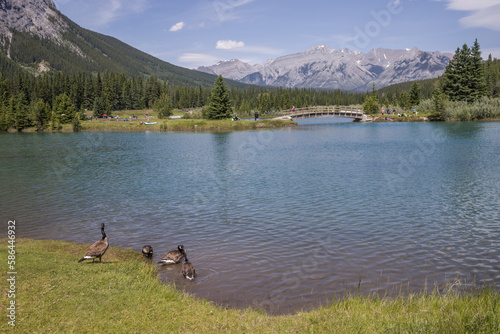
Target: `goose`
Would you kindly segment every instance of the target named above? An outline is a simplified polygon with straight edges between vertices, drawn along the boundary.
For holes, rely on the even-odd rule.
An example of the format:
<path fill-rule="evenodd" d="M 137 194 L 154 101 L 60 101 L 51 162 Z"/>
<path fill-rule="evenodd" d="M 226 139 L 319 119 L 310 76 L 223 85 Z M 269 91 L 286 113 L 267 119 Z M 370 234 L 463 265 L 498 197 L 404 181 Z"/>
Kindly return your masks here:
<path fill-rule="evenodd" d="M 185 256 L 185 260 L 183 264 L 182 265 L 182 273 L 185 278 L 189 280 L 193 280 L 195 276 L 195 269 L 193 265 L 188 259 L 186 255 Z"/>
<path fill-rule="evenodd" d="M 153 255 L 153 247 L 149 245 L 147 245 L 142 248 L 142 252 L 145 258 L 152 259 Z"/>
<path fill-rule="evenodd" d="M 103 223 L 102 222 L 101 227 L 102 239 L 92 244 L 89 249 L 86 255 L 78 261 L 79 263 L 83 261 L 88 259 L 92 259 L 94 263 L 95 258 L 99 258 L 100 262 L 102 262 L 102 257 L 108 248 L 109 244 L 108 239 L 104 231 L 105 224 Z"/>
<path fill-rule="evenodd" d="M 183 245 L 178 245 L 178 250 L 173 250 L 166 253 L 160 261 L 161 262 L 167 264 L 175 264 L 180 262 L 186 255 L 186 253 Z"/>

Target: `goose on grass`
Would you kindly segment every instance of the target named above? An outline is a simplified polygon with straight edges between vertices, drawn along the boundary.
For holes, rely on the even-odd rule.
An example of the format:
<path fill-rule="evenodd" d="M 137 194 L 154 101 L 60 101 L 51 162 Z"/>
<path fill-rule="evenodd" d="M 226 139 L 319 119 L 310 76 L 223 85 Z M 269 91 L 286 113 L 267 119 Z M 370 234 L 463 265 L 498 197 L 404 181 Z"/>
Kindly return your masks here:
<path fill-rule="evenodd" d="M 83 261 L 91 258 L 93 263 L 96 258 L 99 258 L 100 262 L 102 262 L 102 257 L 105 253 L 108 248 L 109 245 L 107 236 L 104 230 L 105 226 L 104 222 L 101 225 L 101 229 L 102 239 L 98 241 L 97 241 L 91 245 L 86 255 L 78 261 L 79 263 Z"/>

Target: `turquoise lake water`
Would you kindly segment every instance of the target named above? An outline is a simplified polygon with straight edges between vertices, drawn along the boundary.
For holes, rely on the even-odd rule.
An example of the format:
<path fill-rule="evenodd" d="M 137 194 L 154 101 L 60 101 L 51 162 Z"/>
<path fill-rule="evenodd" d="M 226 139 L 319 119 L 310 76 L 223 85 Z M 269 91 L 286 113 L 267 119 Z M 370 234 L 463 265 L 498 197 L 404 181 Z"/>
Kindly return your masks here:
<path fill-rule="evenodd" d="M 500 286 L 500 122 L 454 123 L 382 123 L 364 124 L 321 118 L 300 121 L 298 128 L 220 133 L 159 133 L 155 132 L 111 133 L 0 134 L 0 203 L 2 221 L 17 219 L 17 237 L 53 239 L 90 243 L 100 239 L 100 224 L 104 222 L 111 245 L 140 249 L 148 243 L 154 247 L 156 261 L 179 244 L 183 244 L 198 273 L 195 282 L 185 282 L 178 265 L 159 267 L 162 279 L 201 297 L 234 307 L 252 306 L 276 314 L 310 308 L 358 289 L 363 293 L 408 290 L 432 290 L 436 284 L 443 289 L 459 281 L 465 287 L 472 282 Z"/>

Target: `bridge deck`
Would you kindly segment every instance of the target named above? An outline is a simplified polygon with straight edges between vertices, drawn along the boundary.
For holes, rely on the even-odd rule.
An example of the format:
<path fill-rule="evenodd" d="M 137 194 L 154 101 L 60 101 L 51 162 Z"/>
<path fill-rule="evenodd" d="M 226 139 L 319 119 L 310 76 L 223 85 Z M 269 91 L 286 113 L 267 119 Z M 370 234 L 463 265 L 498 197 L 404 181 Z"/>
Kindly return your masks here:
<path fill-rule="evenodd" d="M 317 106 L 313 107 L 309 107 L 283 110 L 284 116 L 288 116 L 294 119 L 310 118 L 319 117 L 342 117 L 353 118 L 357 120 L 361 120 L 364 114 L 362 109 L 349 107 L 342 106 Z"/>

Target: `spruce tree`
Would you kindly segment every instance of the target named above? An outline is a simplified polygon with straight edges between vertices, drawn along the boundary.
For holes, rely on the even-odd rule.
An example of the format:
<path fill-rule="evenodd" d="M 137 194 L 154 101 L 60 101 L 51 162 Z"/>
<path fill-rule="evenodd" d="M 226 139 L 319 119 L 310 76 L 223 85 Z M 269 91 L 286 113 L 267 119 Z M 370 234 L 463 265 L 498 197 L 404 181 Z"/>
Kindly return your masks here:
<path fill-rule="evenodd" d="M 162 119 L 167 118 L 173 114 L 172 111 L 172 107 L 170 98 L 169 94 L 165 93 L 162 93 L 160 97 L 156 99 L 156 100 L 153 105 L 153 111 L 157 113 L 159 118 Z"/>
<path fill-rule="evenodd" d="M 228 91 L 224 82 L 222 76 L 219 75 L 215 82 L 210 96 L 209 105 L 203 118 L 212 119 L 223 119 L 230 118 L 232 113 L 231 100 L 230 102 Z"/>
<path fill-rule="evenodd" d="M 418 106 L 420 102 L 421 98 L 421 89 L 419 84 L 417 83 L 419 82 L 414 82 L 411 87 L 410 89 L 409 96 L 409 101 L 411 106 Z"/>
<path fill-rule="evenodd" d="M 476 101 L 487 94 L 487 89 L 484 71 L 484 68 L 482 62 L 482 58 L 480 48 L 476 38 L 473 48 L 471 50 L 471 73 L 470 77 L 471 95 L 472 101 Z"/>
<path fill-rule="evenodd" d="M 71 123 L 76 113 L 76 109 L 68 96 L 64 93 L 56 97 L 54 104 L 53 109 L 62 124 L 66 124 Z"/>
<path fill-rule="evenodd" d="M 449 63 L 441 80 L 441 86 L 442 92 L 448 96 L 451 101 L 463 101 L 472 102 L 487 94 L 486 84 L 480 48 L 476 38 L 472 50 L 465 43 L 461 49 L 458 47 L 453 58 Z"/>
<path fill-rule="evenodd" d="M 31 119 L 35 124 L 37 128 L 37 131 L 42 131 L 50 120 L 50 108 L 41 98 L 36 101 L 32 103 L 30 117 Z"/>
<path fill-rule="evenodd" d="M 20 132 L 26 128 L 30 127 L 32 124 L 31 120 L 29 116 L 29 108 L 24 92 L 21 92 L 17 98 L 17 101 L 14 116 L 15 114 L 14 127 Z"/>
<path fill-rule="evenodd" d="M 371 95 L 368 95 L 363 103 L 363 108 L 364 112 L 370 114 L 377 114 L 380 108 L 379 103 L 378 96 L 375 89 L 375 83 L 373 83 L 372 91 Z"/>

